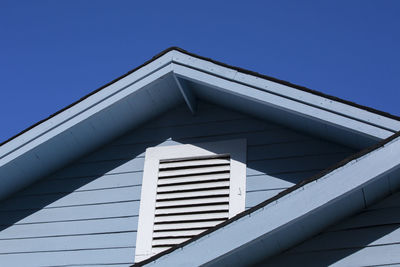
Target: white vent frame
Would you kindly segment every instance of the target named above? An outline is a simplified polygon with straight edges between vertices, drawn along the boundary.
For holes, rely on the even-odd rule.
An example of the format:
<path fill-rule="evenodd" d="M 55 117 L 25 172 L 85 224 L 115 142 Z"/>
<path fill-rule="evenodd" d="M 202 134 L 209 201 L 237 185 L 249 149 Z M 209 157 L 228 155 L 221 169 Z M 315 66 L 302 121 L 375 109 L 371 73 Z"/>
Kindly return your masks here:
<path fill-rule="evenodd" d="M 147 148 L 145 158 L 142 188 L 141 193 L 140 205 L 135 255 L 135 262 L 140 262 L 156 254 L 152 248 L 152 243 L 155 213 L 156 195 L 159 165 L 160 160 L 179 159 L 179 158 L 211 156 L 221 154 L 230 154 L 230 161 L 229 202 L 229 218 L 245 210 L 246 180 L 246 165 L 247 143 L 246 139 L 234 139 L 214 142 L 155 147 Z"/>

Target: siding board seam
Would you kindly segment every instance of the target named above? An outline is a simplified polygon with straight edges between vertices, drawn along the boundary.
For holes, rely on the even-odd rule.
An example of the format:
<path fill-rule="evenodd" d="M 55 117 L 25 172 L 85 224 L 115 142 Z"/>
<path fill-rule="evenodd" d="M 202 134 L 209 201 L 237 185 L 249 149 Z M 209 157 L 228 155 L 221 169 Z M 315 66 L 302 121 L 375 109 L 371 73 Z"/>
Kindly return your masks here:
<path fill-rule="evenodd" d="M 54 192 L 38 193 L 31 193 L 25 194 L 21 193 L 20 195 L 16 195 L 8 199 L 8 200 L 13 199 L 18 199 L 26 197 L 37 196 L 55 195 L 60 194 L 71 194 L 80 192 L 84 192 L 99 191 L 113 189 L 119 189 L 137 187 L 142 185 L 140 184 L 135 185 L 118 186 L 112 187 L 103 187 L 91 189 L 86 189 L 70 191 L 58 191 Z"/>
<path fill-rule="evenodd" d="M 134 233 L 138 231 L 134 230 L 126 230 L 128 231 L 124 231 L 106 232 L 89 233 L 71 234 L 58 235 L 40 236 L 31 236 L 25 237 L 5 238 L 0 238 L 0 241 L 17 240 L 36 239 L 52 238 L 69 237 L 84 236 L 88 236 L 105 235 L 129 233 Z"/>
<path fill-rule="evenodd" d="M 89 248 L 71 249 L 51 250 L 47 250 L 29 251 L 24 252 L 22 251 L 18 252 L 14 252 L 0 253 L 0 255 L 4 255 L 23 254 L 29 254 L 40 253 L 59 252 L 65 252 L 78 251 L 97 250 L 101 250 L 120 249 L 131 248 L 135 248 L 135 246 L 118 246 L 116 247 L 107 247 L 93 248 Z"/>
<path fill-rule="evenodd" d="M 131 218 L 138 217 L 138 215 L 134 214 L 136 215 L 117 216 L 109 217 L 98 217 L 94 218 L 76 219 L 65 220 L 47 221 L 31 222 L 23 223 L 5 224 L 0 224 L 0 226 L 10 226 L 17 225 L 19 226 L 23 225 L 27 225 L 49 223 L 56 223 L 75 222 L 83 221 L 102 220 L 112 219 L 127 218 Z"/>
<path fill-rule="evenodd" d="M 139 199 L 136 199 L 132 200 L 125 200 L 109 202 L 101 202 L 95 203 L 81 204 L 67 205 L 51 207 L 47 207 L 33 208 L 25 209 L 5 210 L 0 210 L 0 213 L 19 212 L 20 211 L 36 211 L 48 209 L 55 209 L 64 208 L 75 207 L 90 206 L 99 205 L 116 204 L 121 203 L 138 202 L 141 200 Z"/>

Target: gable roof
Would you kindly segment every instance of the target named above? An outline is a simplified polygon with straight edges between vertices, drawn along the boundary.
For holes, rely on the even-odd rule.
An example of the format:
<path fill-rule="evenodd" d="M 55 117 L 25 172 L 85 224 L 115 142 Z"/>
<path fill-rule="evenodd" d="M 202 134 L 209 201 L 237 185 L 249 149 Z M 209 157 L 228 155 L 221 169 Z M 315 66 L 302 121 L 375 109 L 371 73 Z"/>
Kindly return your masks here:
<path fill-rule="evenodd" d="M 189 53 L 179 48 L 171 47 L 141 66 L 131 71 L 8 140 L 0 145 L 0 181 L 4 186 L 0 187 L 0 198 L 3 198 L 42 177 L 128 131 L 180 102 L 186 102 L 192 112 L 196 112 L 196 99 L 200 98 L 265 119 L 271 120 L 290 127 L 341 143 L 362 148 L 387 138 L 381 145 L 387 147 L 395 139 L 389 137 L 400 129 L 400 118 L 390 114 L 382 112 L 296 85 Z M 365 156 L 375 152 L 371 149 L 356 158 L 352 158 L 327 172 L 306 182 L 301 183 L 273 198 L 231 219 L 180 247 L 187 248 L 207 237 L 225 233 L 225 229 L 244 221 L 266 209 L 283 209 L 285 201 L 301 191 L 320 180 L 330 180 L 324 178 L 341 171 L 345 166 L 352 165 Z M 269 232 L 259 233 L 257 239 L 263 240 L 262 236 L 280 232 L 283 224 Z M 357 191 L 364 184 L 378 178 L 370 177 L 350 190 Z M 212 259 L 214 263 L 230 259 L 220 250 L 218 260 Z M 176 248 L 166 252 L 170 260 L 179 254 Z M 245 244 L 238 244 L 234 251 L 241 252 Z M 324 202 L 317 208 L 324 210 Z M 201 259 L 209 263 L 211 259 Z M 147 263 L 156 258 L 151 258 Z"/>
<path fill-rule="evenodd" d="M 171 51 L 178 51 L 187 55 L 216 64 L 220 66 L 235 70 L 241 73 L 250 75 L 283 85 L 303 91 L 351 106 L 352 106 L 386 117 L 399 121 L 400 121 L 400 117 L 392 114 L 350 101 L 315 90 L 299 85 L 295 84 L 260 73 L 224 63 L 210 58 L 195 54 L 178 47 L 169 47 L 141 65 L 134 68 L 126 73 L 93 91 L 67 106 L 52 114 L 48 117 L 39 121 L 4 141 L 0 143 L 0 147 L 44 122 L 84 100 L 101 90 L 122 79 L 161 57 Z"/>

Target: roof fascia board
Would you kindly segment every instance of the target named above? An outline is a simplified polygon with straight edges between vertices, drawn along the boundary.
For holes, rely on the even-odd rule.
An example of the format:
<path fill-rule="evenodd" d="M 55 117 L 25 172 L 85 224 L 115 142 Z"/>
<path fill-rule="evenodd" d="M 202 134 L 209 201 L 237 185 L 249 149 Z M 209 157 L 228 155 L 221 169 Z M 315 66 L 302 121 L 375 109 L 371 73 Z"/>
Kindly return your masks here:
<path fill-rule="evenodd" d="M 143 78 L 134 80 L 135 81 L 129 80 L 119 84 L 121 87 L 114 86 L 106 95 L 102 92 L 101 97 L 98 95 L 94 95 L 70 109 L 67 110 L 50 119 L 45 125 L 40 125 L 40 131 L 36 129 L 35 133 L 28 131 L 17 139 L 10 141 L 14 146 L 1 147 L 0 167 L 11 161 L 21 155 L 45 142 L 55 136 L 67 130 L 77 124 L 85 120 L 91 116 L 122 99 L 128 95 L 132 94 L 154 81 L 172 72 L 172 66 L 168 64 L 152 72 Z"/>
<path fill-rule="evenodd" d="M 0 166 L 1 166 L 29 150 L 37 146 L 56 135 L 66 130 L 76 124 L 84 120 L 110 105 L 139 90 L 145 86 L 169 73 L 172 73 L 172 66 L 169 64 L 170 60 L 169 54 L 164 58 L 160 58 L 160 62 L 153 62 L 156 64 L 145 66 L 147 71 L 140 71 L 140 73 L 133 73 L 128 76 L 93 95 L 51 118 L 45 122 L 28 131 L 0 147 Z"/>
<path fill-rule="evenodd" d="M 355 194 L 365 193 L 361 189 L 381 180 L 386 179 L 392 179 L 391 174 L 399 169 L 400 163 L 400 136 L 383 146 L 376 149 L 371 152 L 353 160 L 318 179 L 310 182 L 283 196 L 273 201 L 255 208 L 249 213 L 232 218 L 229 223 L 190 242 L 152 261 L 137 265 L 152 266 L 199 266 L 205 264 L 211 264 L 227 255 L 232 255 L 247 245 L 262 237 L 262 252 L 264 256 L 273 255 L 287 248 L 278 240 L 292 238 L 284 231 L 279 230 L 288 225 L 293 225 L 307 217 L 322 218 L 318 215 L 324 214 L 335 204 L 344 199 L 355 201 Z M 343 204 L 338 212 L 344 214 L 350 211 L 354 212 L 354 206 L 363 206 L 349 202 L 348 206 Z M 319 229 L 322 224 L 326 227 L 327 221 L 313 221 L 313 227 Z M 294 242 L 300 242 L 296 238 L 306 238 L 300 234 L 287 244 L 292 246 Z M 330 220 L 342 219 L 335 214 Z M 359 196 L 359 202 L 363 204 L 363 198 Z M 382 190 L 378 186 L 376 190 Z M 397 178 L 396 184 L 400 183 Z M 309 235 L 314 233 L 309 231 Z"/>
<path fill-rule="evenodd" d="M 204 84 L 229 93 L 232 93 L 244 98 L 274 106 L 302 116 L 326 122 L 333 125 L 337 125 L 358 133 L 367 135 L 380 140 L 385 139 L 392 135 L 393 131 L 387 130 L 368 123 L 347 117 L 341 115 L 333 112 L 300 102 L 293 99 L 273 94 L 263 90 L 255 90 L 253 87 L 246 85 L 227 79 L 222 78 L 199 70 L 173 63 L 174 73 L 178 76 L 195 82 Z"/>
<path fill-rule="evenodd" d="M 282 84 L 265 79 L 252 75 L 240 72 L 236 70 L 202 59 L 192 56 L 186 54 L 178 51 L 174 51 L 173 58 L 173 62 L 199 70 L 217 76 L 256 88 L 260 90 L 295 100 L 303 103 L 347 116 L 357 120 L 366 122 L 388 130 L 394 133 L 400 130 L 400 121 L 384 116 L 337 101 L 314 94 L 304 91 Z"/>
<path fill-rule="evenodd" d="M 55 125 L 59 125 L 73 117 L 84 112 L 88 107 L 92 107 L 132 85 L 147 77 L 158 70 L 170 64 L 172 57 L 173 51 L 170 51 L 157 59 L 144 66 L 132 73 L 113 83 L 93 94 L 71 106 L 67 109 L 59 113 L 24 133 L 16 137 L 12 140 L 3 144 L 0 148 L 0 159 L 10 152 L 24 145 L 34 139 L 42 135 L 55 127 Z"/>

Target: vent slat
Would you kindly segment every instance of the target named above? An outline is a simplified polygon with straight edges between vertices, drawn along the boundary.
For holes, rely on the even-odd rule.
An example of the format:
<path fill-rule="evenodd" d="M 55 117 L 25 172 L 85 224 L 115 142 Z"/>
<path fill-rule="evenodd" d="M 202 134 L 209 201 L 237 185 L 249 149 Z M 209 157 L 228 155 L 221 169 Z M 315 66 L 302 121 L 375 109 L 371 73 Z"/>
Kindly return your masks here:
<path fill-rule="evenodd" d="M 226 189 L 229 190 L 229 183 L 223 183 L 219 184 L 214 185 L 216 186 L 204 187 L 200 187 L 200 186 L 184 189 L 172 190 L 160 191 L 156 190 L 159 195 L 172 194 L 172 193 L 181 194 L 189 192 L 191 192 L 208 191 L 212 192 L 216 190 L 222 190 Z"/>
<path fill-rule="evenodd" d="M 227 171 L 227 173 L 230 169 L 230 165 L 223 165 L 221 166 L 216 166 L 196 168 L 181 169 L 177 170 L 172 170 L 168 171 L 168 170 L 163 171 L 159 170 L 159 178 L 169 177 L 180 176 L 195 174 L 196 175 L 206 173 L 218 172 Z"/>
<path fill-rule="evenodd" d="M 223 212 L 227 212 L 230 210 L 227 208 L 225 209 L 214 210 L 202 211 L 198 211 L 180 212 L 176 212 L 161 214 L 157 214 L 156 217 L 162 217 L 176 215 L 182 216 L 186 215 L 199 214 L 197 215 L 204 214 L 218 213 Z"/>
<path fill-rule="evenodd" d="M 159 167 L 160 170 L 164 170 L 174 168 L 185 168 L 199 166 L 203 166 L 224 165 L 229 165 L 230 162 L 229 159 L 204 159 L 202 160 L 192 160 L 176 162 L 166 162 L 164 163 L 160 162 Z"/>
<path fill-rule="evenodd" d="M 228 202 L 229 200 L 229 195 L 225 194 L 224 194 L 220 196 L 214 196 L 211 198 L 191 198 L 172 200 L 165 200 L 157 202 L 156 203 L 156 208 L 173 207 L 178 206 L 205 205 L 209 205 L 215 203 Z"/>
<path fill-rule="evenodd" d="M 175 178 L 161 179 L 158 180 L 158 186 L 166 186 L 170 184 L 189 183 L 199 183 L 203 181 L 210 181 L 224 179 L 229 179 L 229 172 L 223 172 L 219 173 L 213 173 L 200 175 L 184 176 L 179 177 Z"/>
<path fill-rule="evenodd" d="M 230 172 L 227 170 L 224 170 L 220 171 L 213 171 L 205 173 L 195 173 L 183 175 L 176 175 L 164 177 L 158 177 L 160 183 L 160 180 L 165 179 L 180 178 L 184 178 L 194 176 L 200 176 L 209 175 L 222 174 L 229 175 Z"/>
<path fill-rule="evenodd" d="M 190 184 L 176 185 L 160 187 L 157 188 L 157 192 L 169 192 L 174 191 L 191 190 L 206 189 L 220 187 L 229 187 L 229 180 L 224 180 L 222 181 L 216 181 L 199 184 Z"/>
<path fill-rule="evenodd" d="M 226 218 L 228 217 L 228 213 L 227 211 L 225 212 L 208 213 L 196 214 L 175 215 L 156 216 L 154 220 L 156 224 L 173 222 L 174 221 L 180 221 L 184 222 L 185 221 L 206 220 L 213 219 Z"/>
<path fill-rule="evenodd" d="M 171 207 L 160 209 L 156 209 L 155 214 L 156 215 L 176 213 L 195 212 L 206 212 L 216 210 L 222 210 L 229 209 L 229 207 L 228 203 L 224 204 L 215 205 L 199 206 L 179 207 Z"/>
<path fill-rule="evenodd" d="M 212 189 L 204 191 L 185 192 L 173 193 L 157 194 L 156 200 L 162 200 L 177 199 L 188 198 L 203 197 L 207 196 L 208 197 L 212 197 L 218 195 L 229 195 L 229 186 L 228 188 L 220 189 Z"/>
<path fill-rule="evenodd" d="M 154 232 L 153 237 L 154 239 L 166 237 L 176 237 L 188 235 L 190 236 L 194 236 L 199 234 L 205 230 L 207 229 L 195 230 L 189 230 L 185 229 L 183 230 L 172 231 L 170 230 L 166 232 L 165 231 L 161 232 Z"/>
<path fill-rule="evenodd" d="M 226 220 L 224 219 L 218 219 L 220 220 L 209 221 L 205 221 L 185 222 L 180 222 L 168 224 L 160 224 L 162 225 L 156 224 L 154 226 L 154 231 L 174 230 L 186 229 L 191 228 L 199 228 L 206 227 L 208 228 L 213 227 L 218 224 Z"/>
<path fill-rule="evenodd" d="M 195 160 L 199 160 L 218 159 L 229 159 L 231 155 L 227 154 L 217 154 L 215 155 L 200 156 L 190 157 L 181 158 L 169 159 L 162 159 L 161 158 L 160 163 L 167 163 L 178 162 L 182 162 Z"/>

